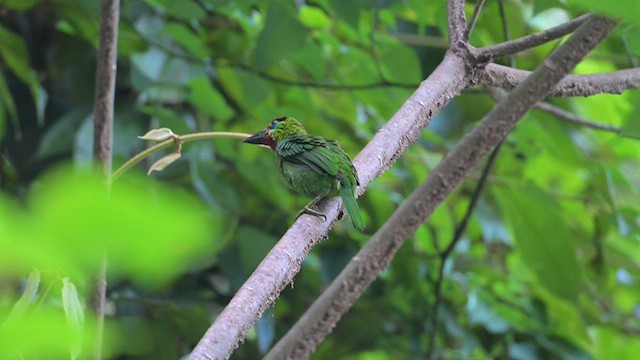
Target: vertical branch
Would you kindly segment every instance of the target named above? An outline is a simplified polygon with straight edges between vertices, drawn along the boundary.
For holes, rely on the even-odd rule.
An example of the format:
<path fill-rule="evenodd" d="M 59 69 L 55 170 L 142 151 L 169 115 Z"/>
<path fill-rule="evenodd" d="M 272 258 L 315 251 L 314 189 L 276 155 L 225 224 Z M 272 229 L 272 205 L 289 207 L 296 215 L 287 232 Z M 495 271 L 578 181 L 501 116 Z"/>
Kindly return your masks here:
<path fill-rule="evenodd" d="M 94 129 L 93 152 L 94 159 L 101 164 L 106 175 L 110 178 L 112 157 L 114 98 L 116 72 L 117 42 L 119 11 L 119 0 L 102 0 L 100 32 L 100 38 L 97 63 L 94 105 Z"/>
<path fill-rule="evenodd" d="M 470 38 L 471 33 L 476 23 L 479 16 L 479 14 L 484 4 L 485 0 L 477 0 L 474 9 L 472 16 L 464 32 L 462 39 L 465 43 L 468 43 Z"/>
<path fill-rule="evenodd" d="M 100 163 L 108 180 L 111 176 L 112 163 L 113 123 L 117 52 L 117 40 L 119 20 L 119 0 L 102 0 L 99 47 L 97 61 L 94 106 L 94 121 L 93 156 L 96 162 Z M 88 300 L 96 316 L 97 326 L 94 353 L 94 359 L 98 360 L 102 358 L 102 346 L 107 286 L 106 279 L 106 270 L 107 262 L 105 254 L 100 262 L 98 272 L 90 287 Z"/>
<path fill-rule="evenodd" d="M 449 48 L 455 48 L 460 43 L 464 41 L 464 35 L 466 27 L 466 17 L 464 11 L 464 0 L 448 0 L 447 3 L 448 35 L 449 41 Z"/>

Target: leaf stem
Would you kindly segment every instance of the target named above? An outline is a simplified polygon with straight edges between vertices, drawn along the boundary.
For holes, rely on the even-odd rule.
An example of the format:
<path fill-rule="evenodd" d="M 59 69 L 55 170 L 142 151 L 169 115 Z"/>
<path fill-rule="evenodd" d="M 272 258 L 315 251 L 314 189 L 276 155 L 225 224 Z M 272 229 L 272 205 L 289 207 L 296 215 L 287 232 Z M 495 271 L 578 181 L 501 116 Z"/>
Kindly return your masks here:
<path fill-rule="evenodd" d="M 112 183 L 119 178 L 122 174 L 147 157 L 156 152 L 169 147 L 176 142 L 174 139 L 169 139 L 144 150 L 136 155 L 121 166 L 113 173 L 111 180 Z M 218 138 L 230 138 L 243 140 L 252 135 L 251 134 L 232 132 L 203 132 L 199 133 L 189 134 L 178 137 L 184 143 L 192 141 L 213 139 Z"/>

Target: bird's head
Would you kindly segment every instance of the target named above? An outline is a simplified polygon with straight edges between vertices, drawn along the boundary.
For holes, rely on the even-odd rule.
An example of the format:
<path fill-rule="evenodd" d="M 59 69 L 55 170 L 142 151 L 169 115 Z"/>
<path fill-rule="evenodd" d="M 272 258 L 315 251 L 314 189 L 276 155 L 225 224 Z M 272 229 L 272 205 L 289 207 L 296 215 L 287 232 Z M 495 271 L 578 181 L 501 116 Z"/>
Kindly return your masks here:
<path fill-rule="evenodd" d="M 289 116 L 283 116 L 273 120 L 265 130 L 257 133 L 244 140 L 244 142 L 252 144 L 268 145 L 273 149 L 275 149 L 276 144 L 280 141 L 285 139 L 290 136 L 299 134 L 306 135 L 307 133 L 302 124 L 294 118 Z"/>

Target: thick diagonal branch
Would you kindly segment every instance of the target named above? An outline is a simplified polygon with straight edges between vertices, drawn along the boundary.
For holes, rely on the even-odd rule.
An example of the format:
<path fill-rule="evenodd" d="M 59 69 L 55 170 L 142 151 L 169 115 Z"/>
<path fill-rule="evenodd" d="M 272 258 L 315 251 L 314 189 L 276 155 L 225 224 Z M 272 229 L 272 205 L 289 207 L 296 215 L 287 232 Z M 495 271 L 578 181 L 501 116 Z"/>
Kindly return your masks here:
<path fill-rule="evenodd" d="M 482 158 L 502 141 L 520 118 L 540 100 L 590 51 L 606 36 L 615 23 L 598 16 L 591 15 L 569 40 L 551 55 L 518 87 L 485 116 L 478 126 L 464 136 L 458 144 L 429 175 L 425 181 L 397 210 L 299 320 L 268 354 L 266 359 L 306 359 L 316 347 L 335 326 L 341 317 L 359 297 L 380 272 L 386 268 L 398 249 L 436 208 L 464 179 L 480 162 Z"/>

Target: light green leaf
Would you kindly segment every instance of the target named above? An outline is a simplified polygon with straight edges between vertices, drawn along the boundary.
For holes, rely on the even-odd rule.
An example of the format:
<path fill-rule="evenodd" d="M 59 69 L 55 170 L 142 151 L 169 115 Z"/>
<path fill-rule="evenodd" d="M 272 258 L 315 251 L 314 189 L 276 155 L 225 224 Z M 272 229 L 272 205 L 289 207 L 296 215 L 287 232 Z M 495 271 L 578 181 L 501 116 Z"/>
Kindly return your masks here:
<path fill-rule="evenodd" d="M 566 1 L 571 5 L 583 10 L 587 10 L 591 12 L 595 12 L 610 16 L 619 19 L 623 19 L 632 22 L 639 23 L 640 19 L 637 14 L 640 14 L 640 0 L 609 1 L 595 0 L 570 0 Z"/>
<path fill-rule="evenodd" d="M 165 33 L 172 37 L 175 41 L 181 45 L 196 58 L 205 59 L 209 57 L 209 51 L 203 39 L 201 38 L 189 28 L 183 24 L 173 23 L 168 23 L 163 29 Z"/>
<path fill-rule="evenodd" d="M 225 99 L 212 85 L 208 78 L 204 77 L 199 77 L 192 80 L 189 84 L 190 92 L 188 98 L 190 103 L 201 111 L 215 119 L 224 123 L 230 119 L 236 112 L 227 103 Z"/>
<path fill-rule="evenodd" d="M 303 24 L 309 28 L 320 29 L 325 29 L 331 26 L 331 20 L 323 10 L 319 8 L 312 6 L 307 5 L 303 5 L 299 10 L 299 18 L 302 24 Z"/>
<path fill-rule="evenodd" d="M 595 354 L 595 359 L 634 359 L 640 352 L 640 339 L 636 336 L 630 334 L 626 334 L 619 330 L 609 326 L 602 325 L 600 326 L 595 326 L 591 329 L 589 331 L 594 340 Z"/>

